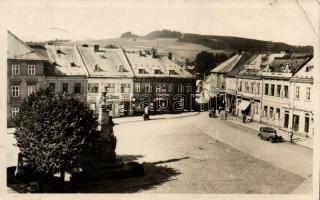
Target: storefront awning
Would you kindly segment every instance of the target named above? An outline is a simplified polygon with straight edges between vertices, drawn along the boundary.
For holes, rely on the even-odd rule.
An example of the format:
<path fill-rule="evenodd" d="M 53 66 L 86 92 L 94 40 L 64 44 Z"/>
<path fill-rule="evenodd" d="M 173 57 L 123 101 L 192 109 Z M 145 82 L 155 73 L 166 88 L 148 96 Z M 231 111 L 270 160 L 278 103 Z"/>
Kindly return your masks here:
<path fill-rule="evenodd" d="M 243 101 L 245 100 L 241 101 L 239 105 L 238 106 L 239 110 L 242 110 L 240 111 L 245 110 L 246 110 L 250 104 L 250 102 L 248 101 Z"/>

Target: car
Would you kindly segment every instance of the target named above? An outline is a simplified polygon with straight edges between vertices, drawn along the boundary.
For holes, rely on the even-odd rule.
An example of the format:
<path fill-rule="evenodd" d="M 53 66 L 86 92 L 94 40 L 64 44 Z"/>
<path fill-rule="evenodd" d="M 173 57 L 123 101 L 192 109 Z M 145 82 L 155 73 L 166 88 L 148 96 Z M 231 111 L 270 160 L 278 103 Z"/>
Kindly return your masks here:
<path fill-rule="evenodd" d="M 282 136 L 278 136 L 277 133 L 277 132 L 274 128 L 268 127 L 260 127 L 260 130 L 258 136 L 262 139 L 264 139 L 270 141 L 272 143 L 276 142 L 280 142 L 284 140 L 283 139 Z"/>

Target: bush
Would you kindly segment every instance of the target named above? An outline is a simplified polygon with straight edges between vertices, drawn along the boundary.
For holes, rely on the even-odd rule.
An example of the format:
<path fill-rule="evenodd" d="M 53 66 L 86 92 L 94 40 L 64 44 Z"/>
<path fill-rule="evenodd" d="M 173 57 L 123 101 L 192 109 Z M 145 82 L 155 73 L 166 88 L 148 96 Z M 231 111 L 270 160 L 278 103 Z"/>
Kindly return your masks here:
<path fill-rule="evenodd" d="M 88 105 L 78 98 L 68 94 L 60 95 L 55 95 L 47 88 L 42 88 L 25 99 L 20 107 L 20 111 L 16 119 L 16 123 L 17 127 L 14 136 L 17 142 L 17 145 L 22 153 L 24 165 L 38 173 L 53 174 L 59 172 L 64 176 L 65 171 L 70 172 L 77 165 L 77 161 L 89 153 L 96 151 L 96 145 L 99 141 L 100 132 L 97 130 L 98 122 L 93 112 L 89 109 Z"/>

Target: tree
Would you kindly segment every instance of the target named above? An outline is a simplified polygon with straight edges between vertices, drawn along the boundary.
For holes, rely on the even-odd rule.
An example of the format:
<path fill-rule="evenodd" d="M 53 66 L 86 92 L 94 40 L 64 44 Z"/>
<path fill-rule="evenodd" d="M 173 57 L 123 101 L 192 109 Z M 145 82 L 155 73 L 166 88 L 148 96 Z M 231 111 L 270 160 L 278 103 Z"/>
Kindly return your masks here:
<path fill-rule="evenodd" d="M 15 121 L 17 126 L 14 136 L 23 157 L 23 161 L 26 167 L 37 173 L 52 174 L 60 172 L 63 179 L 65 170 L 70 172 L 76 164 L 78 159 L 90 152 L 96 151 L 95 147 L 99 140 L 98 122 L 93 112 L 89 109 L 88 105 L 78 98 L 69 94 L 60 95 L 56 95 L 47 88 L 42 88 L 37 91 L 24 100 L 20 107 L 20 111 Z"/>
<path fill-rule="evenodd" d="M 194 72 L 202 74 L 207 74 L 210 70 L 214 69 L 217 65 L 226 60 L 228 58 L 225 53 L 215 54 L 204 51 L 200 51 L 202 52 L 198 53 L 194 62 L 195 67 L 195 71 Z"/>

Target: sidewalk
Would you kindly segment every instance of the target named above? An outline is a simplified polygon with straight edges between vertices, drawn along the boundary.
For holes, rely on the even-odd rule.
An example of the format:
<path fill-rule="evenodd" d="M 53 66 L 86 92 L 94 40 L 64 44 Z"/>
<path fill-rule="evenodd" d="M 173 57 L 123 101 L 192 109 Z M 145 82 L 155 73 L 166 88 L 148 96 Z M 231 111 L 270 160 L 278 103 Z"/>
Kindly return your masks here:
<path fill-rule="evenodd" d="M 271 127 L 277 130 L 278 135 L 282 136 L 285 141 L 290 141 L 290 133 L 287 131 L 280 129 L 279 128 L 272 125 L 262 123 L 254 122 L 245 123 L 245 125 L 242 121 L 242 118 L 234 116 L 228 116 L 228 117 L 227 121 L 244 127 L 252 129 L 258 132 L 260 127 L 265 126 Z M 300 135 L 294 134 L 293 137 L 293 142 L 296 144 L 306 147 L 310 149 L 313 149 L 313 138 L 310 137 L 308 138 L 305 137 Z"/>
<path fill-rule="evenodd" d="M 171 114 L 164 114 L 150 115 L 150 120 L 171 119 L 172 118 L 181 118 L 185 117 L 194 116 L 200 114 L 200 112 L 181 112 L 183 113 Z M 118 118 L 115 118 L 112 120 L 116 123 L 127 123 L 134 122 L 143 121 L 143 117 L 141 113 L 141 116 L 122 117 Z"/>

